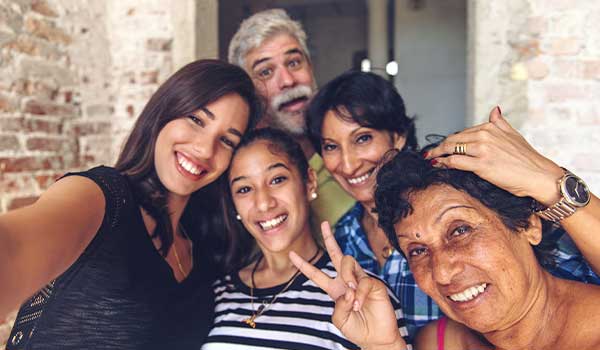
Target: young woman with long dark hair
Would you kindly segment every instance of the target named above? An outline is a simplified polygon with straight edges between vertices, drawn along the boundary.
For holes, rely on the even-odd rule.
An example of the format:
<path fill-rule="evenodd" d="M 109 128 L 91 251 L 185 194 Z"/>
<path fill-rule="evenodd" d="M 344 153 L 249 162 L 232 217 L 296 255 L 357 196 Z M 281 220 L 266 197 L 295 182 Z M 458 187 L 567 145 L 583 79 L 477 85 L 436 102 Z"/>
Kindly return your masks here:
<path fill-rule="evenodd" d="M 199 348 L 212 322 L 213 296 L 210 287 L 221 260 L 224 243 L 220 240 L 222 227 L 215 204 L 219 199 L 215 184 L 228 166 L 234 150 L 245 132 L 255 124 L 260 108 L 252 82 L 242 69 L 217 60 L 201 60 L 190 63 L 171 76 L 153 95 L 138 119 L 114 167 L 97 167 L 84 172 L 67 174 L 53 185 L 33 205 L 0 215 L 0 280 L 4 286 L 0 298 L 0 314 L 7 312 L 18 303 L 35 293 L 21 308 L 8 343 L 8 349 L 144 349 L 153 348 L 174 349 Z"/>

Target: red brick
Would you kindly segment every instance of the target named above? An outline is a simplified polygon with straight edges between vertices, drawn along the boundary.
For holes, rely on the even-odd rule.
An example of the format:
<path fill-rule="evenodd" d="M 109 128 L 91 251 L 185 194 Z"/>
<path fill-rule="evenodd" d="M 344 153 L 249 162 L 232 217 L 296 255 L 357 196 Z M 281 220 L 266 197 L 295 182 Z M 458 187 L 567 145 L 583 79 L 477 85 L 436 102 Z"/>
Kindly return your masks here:
<path fill-rule="evenodd" d="M 35 38 L 28 36 L 19 36 L 18 38 L 6 44 L 5 47 L 11 50 L 22 53 L 32 56 L 38 56 L 43 57 L 47 59 L 53 60 L 57 60 L 64 56 L 59 50 L 55 48 L 37 38 Z"/>
<path fill-rule="evenodd" d="M 6 117 L 4 118 L 0 118 L 0 130 L 7 132 L 17 132 L 21 133 L 42 132 L 48 134 L 61 134 L 63 129 L 63 124 L 61 121 L 57 121 L 37 119 L 30 119 L 22 117 L 12 117 L 10 118 Z"/>
<path fill-rule="evenodd" d="M 46 1 L 42 0 L 34 0 L 31 5 L 31 7 L 32 11 L 36 12 L 48 17 L 57 17 L 58 15 L 57 13 Z"/>
<path fill-rule="evenodd" d="M 62 173 L 53 173 L 55 174 L 47 175 L 41 175 L 35 176 L 35 179 L 39 186 L 40 190 L 45 190 L 51 186 L 56 180 L 62 176 Z"/>
<path fill-rule="evenodd" d="M 21 149 L 20 143 L 17 137 L 13 135 L 0 135 L 0 152 L 3 151 L 17 151 Z"/>
<path fill-rule="evenodd" d="M 0 112 L 11 112 L 15 111 L 15 104 L 13 100 L 6 96 L 0 95 Z"/>
<path fill-rule="evenodd" d="M 34 99 L 29 99 L 25 104 L 23 111 L 26 113 L 37 115 L 52 115 L 70 117 L 75 116 L 76 112 L 76 108 L 74 106 L 67 104 L 60 104 Z"/>
<path fill-rule="evenodd" d="M 32 204 L 36 202 L 39 197 L 37 196 L 30 196 L 26 197 L 21 197 L 15 198 L 10 201 L 8 205 L 8 210 L 12 210 L 27 206 Z"/>
<path fill-rule="evenodd" d="M 111 129 L 111 123 L 107 122 L 78 122 L 72 126 L 71 131 L 77 136 L 84 136 L 96 134 L 106 134 L 110 133 Z"/>
<path fill-rule="evenodd" d="M 21 190 L 22 190 L 21 185 L 16 179 L 6 179 L 6 177 L 2 176 L 2 172 L 0 170 L 0 194 L 13 193 L 15 193 Z"/>
<path fill-rule="evenodd" d="M 149 50 L 154 51 L 168 51 L 171 49 L 172 43 L 172 39 L 154 38 L 152 38 L 147 40 L 146 44 L 146 48 Z"/>
<path fill-rule="evenodd" d="M 45 157 L 41 156 L 37 157 L 30 157 L 20 157 L 0 158 L 0 173 L 11 173 L 33 171 L 43 170 L 64 169 L 67 164 L 62 156 L 55 156 Z"/>
<path fill-rule="evenodd" d="M 70 151 L 72 147 L 72 143 L 65 139 L 61 139 L 44 137 L 30 137 L 26 142 L 26 147 L 28 150 L 35 151 L 57 152 L 64 151 Z"/>
<path fill-rule="evenodd" d="M 61 29 L 56 27 L 53 23 L 47 21 L 29 17 L 25 19 L 25 29 L 29 32 L 36 36 L 49 41 L 57 43 L 66 45 L 72 43 L 72 38 Z"/>
<path fill-rule="evenodd" d="M 153 71 L 149 71 L 141 72 L 140 77 L 140 83 L 143 84 L 157 84 L 158 82 L 158 70 L 151 70 Z"/>

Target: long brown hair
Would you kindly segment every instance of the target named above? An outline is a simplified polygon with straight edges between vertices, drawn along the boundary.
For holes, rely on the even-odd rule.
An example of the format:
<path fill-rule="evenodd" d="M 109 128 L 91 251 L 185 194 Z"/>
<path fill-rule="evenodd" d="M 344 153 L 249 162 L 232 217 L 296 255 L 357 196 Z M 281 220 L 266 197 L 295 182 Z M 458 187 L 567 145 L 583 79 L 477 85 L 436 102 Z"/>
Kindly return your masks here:
<path fill-rule="evenodd" d="M 183 67 L 162 84 L 149 100 L 136 122 L 114 167 L 128 177 L 137 201 L 156 222 L 156 227 L 151 237 L 159 237 L 161 244 L 159 251 L 165 257 L 173 241 L 173 232 L 167 205 L 168 192 L 158 178 L 154 163 L 155 143 L 162 128 L 172 120 L 183 117 L 230 93 L 236 93 L 246 101 L 249 107 L 248 131 L 255 125 L 261 113 L 261 106 L 250 77 L 239 67 L 217 60 L 197 60 Z M 182 218 L 188 233 L 196 239 L 203 239 L 210 235 L 219 236 L 215 230 L 222 229 L 214 202 L 220 199 L 216 189 L 217 184 L 210 184 L 192 194 Z M 216 182 L 222 181 L 222 175 Z M 220 244 L 209 240 L 211 244 Z"/>

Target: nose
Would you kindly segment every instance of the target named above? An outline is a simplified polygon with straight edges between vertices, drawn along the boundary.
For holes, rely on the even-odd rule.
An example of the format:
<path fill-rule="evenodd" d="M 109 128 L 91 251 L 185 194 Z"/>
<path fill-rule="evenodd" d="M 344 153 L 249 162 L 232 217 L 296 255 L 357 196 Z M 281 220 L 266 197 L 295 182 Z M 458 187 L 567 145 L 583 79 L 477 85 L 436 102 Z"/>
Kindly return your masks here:
<path fill-rule="evenodd" d="M 360 166 L 360 162 L 354 153 L 355 152 L 343 151 L 342 152 L 342 171 L 346 176 L 350 176 L 353 175 L 356 170 Z"/>
<path fill-rule="evenodd" d="M 280 70 L 279 68 L 278 85 L 279 89 L 281 90 L 292 87 L 295 85 L 295 79 L 292 73 L 288 71 L 288 69 L 284 67 L 283 66 Z"/>
<path fill-rule="evenodd" d="M 429 262 L 432 264 L 431 269 L 434 281 L 440 285 L 449 285 L 452 281 L 463 269 L 462 264 L 458 260 L 455 252 L 450 249 L 441 248 L 432 253 L 432 258 Z"/>
<path fill-rule="evenodd" d="M 255 204 L 257 209 L 261 212 L 267 212 L 276 206 L 276 201 L 271 195 L 269 191 L 265 189 L 256 189 L 255 196 Z"/>
<path fill-rule="evenodd" d="M 200 136 L 197 136 L 193 144 L 193 150 L 195 156 L 206 161 L 209 161 L 213 159 L 216 147 L 215 145 L 217 141 L 215 137 L 208 137 L 205 134 L 204 137 Z"/>

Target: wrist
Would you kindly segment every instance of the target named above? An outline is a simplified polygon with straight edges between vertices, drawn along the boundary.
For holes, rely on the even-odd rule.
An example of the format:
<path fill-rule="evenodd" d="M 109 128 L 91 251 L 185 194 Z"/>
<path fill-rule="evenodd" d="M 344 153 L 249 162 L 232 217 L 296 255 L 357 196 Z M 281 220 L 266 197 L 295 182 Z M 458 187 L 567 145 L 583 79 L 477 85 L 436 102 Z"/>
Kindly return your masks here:
<path fill-rule="evenodd" d="M 538 182 L 539 186 L 537 193 L 530 196 L 538 202 L 544 206 L 549 207 L 553 205 L 559 201 L 562 197 L 558 183 L 560 179 L 564 176 L 565 172 L 563 169 L 557 166 L 557 169 L 553 169 L 553 171 L 549 172 Z"/>
<path fill-rule="evenodd" d="M 398 336 L 395 340 L 389 343 L 385 344 L 375 344 L 368 346 L 362 346 L 361 348 L 364 350 L 406 350 L 407 346 L 405 342 L 402 337 Z"/>

